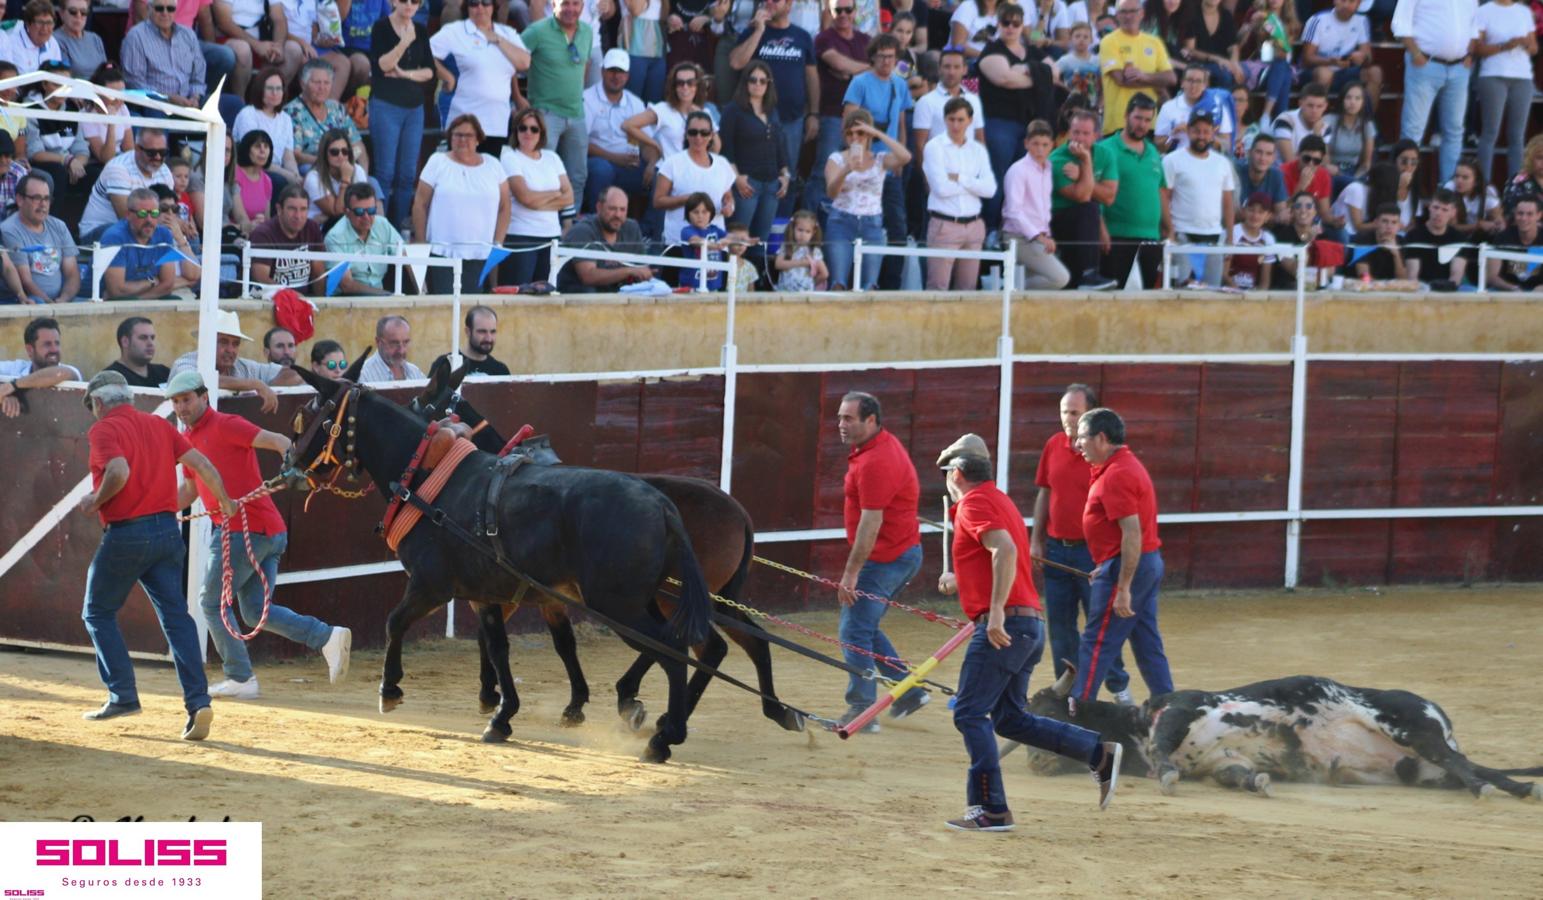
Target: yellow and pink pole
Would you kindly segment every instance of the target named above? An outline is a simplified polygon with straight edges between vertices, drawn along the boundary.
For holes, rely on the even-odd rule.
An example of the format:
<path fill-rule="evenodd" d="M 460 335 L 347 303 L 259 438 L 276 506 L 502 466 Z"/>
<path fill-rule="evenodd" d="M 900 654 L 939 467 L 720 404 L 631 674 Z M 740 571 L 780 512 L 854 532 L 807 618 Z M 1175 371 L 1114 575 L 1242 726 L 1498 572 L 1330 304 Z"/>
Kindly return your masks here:
<path fill-rule="evenodd" d="M 975 630 L 975 623 L 968 623 L 906 677 L 898 682 L 885 694 L 880 696 L 875 703 L 847 724 L 837 728 L 837 734 L 845 740 L 864 727 L 909 690 L 917 686 L 940 662 L 961 645 L 971 638 Z"/>

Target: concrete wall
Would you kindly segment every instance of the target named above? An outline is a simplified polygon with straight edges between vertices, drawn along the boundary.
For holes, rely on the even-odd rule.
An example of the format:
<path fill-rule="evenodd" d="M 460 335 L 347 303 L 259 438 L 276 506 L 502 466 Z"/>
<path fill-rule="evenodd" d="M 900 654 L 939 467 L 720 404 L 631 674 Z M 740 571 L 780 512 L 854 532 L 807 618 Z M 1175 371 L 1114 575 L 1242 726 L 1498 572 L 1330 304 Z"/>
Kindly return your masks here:
<path fill-rule="evenodd" d="M 986 357 L 994 355 L 1000 317 L 1000 294 L 752 295 L 739 308 L 737 338 L 741 362 L 835 362 Z M 465 298 L 463 308 L 482 301 L 500 311 L 501 327 L 495 355 L 522 373 L 609 371 L 717 365 L 723 337 L 725 309 L 720 296 L 674 295 L 666 298 L 576 297 L 525 298 L 501 295 Z M 1019 294 L 1013 304 L 1013 330 L 1018 353 L 1110 353 L 1288 352 L 1294 314 L 1293 296 L 1282 292 L 1248 297 L 1176 295 L 1153 292 L 1130 298 L 1115 294 Z M 1534 301 L 1503 296 L 1456 295 L 1404 297 L 1385 295 L 1321 294 L 1310 296 L 1305 321 L 1314 352 L 1528 352 L 1543 349 L 1543 316 Z M 163 364 L 194 347 L 195 302 L 152 302 L 0 307 L 0 358 L 22 357 L 22 329 L 34 315 L 54 315 L 64 327 L 65 359 L 90 374 L 116 358 L 115 328 L 128 315 L 146 315 L 156 322 Z M 392 298 L 383 300 L 323 300 L 316 317 L 317 337 L 341 340 L 352 357 L 372 342 L 375 319 L 390 312 L 407 316 L 415 328 L 411 359 L 422 367 L 450 347 L 451 307 L 448 298 Z M 273 324 L 270 304 L 256 301 L 227 301 L 225 307 L 239 311 L 245 331 L 256 339 Z"/>

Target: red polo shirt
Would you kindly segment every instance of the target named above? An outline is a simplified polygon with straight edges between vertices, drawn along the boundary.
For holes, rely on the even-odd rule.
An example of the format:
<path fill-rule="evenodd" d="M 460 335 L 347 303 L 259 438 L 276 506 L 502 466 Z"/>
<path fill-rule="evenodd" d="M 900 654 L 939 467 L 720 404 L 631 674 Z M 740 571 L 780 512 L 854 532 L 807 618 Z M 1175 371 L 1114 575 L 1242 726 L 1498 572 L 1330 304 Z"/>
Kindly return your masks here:
<path fill-rule="evenodd" d="M 1007 530 L 1017 550 L 1016 573 L 1006 605 L 1042 609 L 1033 580 L 1028 537 L 1022 514 L 1011 500 L 991 481 L 971 489 L 951 511 L 955 528 L 953 541 L 954 565 L 959 588 L 960 605 L 965 615 L 972 619 L 989 612 L 993 586 L 992 553 L 981 543 L 981 535 L 994 530 Z"/>
<path fill-rule="evenodd" d="M 193 447 L 205 455 L 220 474 L 227 493 L 233 499 L 240 498 L 260 486 L 262 482 L 253 442 L 261 430 L 256 425 L 238 416 L 209 409 L 185 434 Z M 282 534 L 287 530 L 283 519 L 268 495 L 246 504 L 247 526 L 251 533 L 272 536 Z M 201 481 L 196 481 L 199 495 L 215 526 L 223 525 L 223 518 L 216 498 Z"/>
<path fill-rule="evenodd" d="M 111 408 L 87 431 L 90 447 L 89 464 L 94 490 L 100 487 L 106 466 L 114 458 L 123 457 L 128 464 L 130 472 L 127 484 L 98 511 L 104 525 L 158 513 L 174 512 L 178 509 L 176 471 L 177 461 L 194 448 L 167 420 L 143 412 L 125 404 Z"/>
<path fill-rule="evenodd" d="M 1046 442 L 1036 470 L 1035 485 L 1050 490 L 1047 523 L 1036 523 L 1049 537 L 1065 540 L 1083 540 L 1082 519 L 1090 483 L 1091 467 L 1075 449 L 1064 431 L 1056 433 Z"/>
<path fill-rule="evenodd" d="M 865 509 L 883 509 L 883 520 L 869 559 L 876 562 L 890 562 L 919 542 L 918 510 L 919 486 L 917 473 L 902 445 L 890 432 L 881 429 L 873 438 L 851 450 L 848 457 L 848 468 L 844 481 L 844 522 L 848 543 L 854 542 L 861 511 Z"/>
<path fill-rule="evenodd" d="M 1309 184 L 1300 184 L 1301 162 L 1296 158 L 1280 167 L 1288 193 L 1294 194 L 1300 191 L 1307 191 L 1317 198 L 1328 200 L 1332 198 L 1332 179 L 1327 170 L 1319 166 Z"/>
<path fill-rule="evenodd" d="M 1128 446 L 1119 446 L 1104 464 L 1092 468 L 1092 479 L 1082 520 L 1083 529 L 1093 561 L 1100 564 L 1120 554 L 1122 534 L 1118 520 L 1133 515 L 1137 516 L 1142 535 L 1141 552 L 1155 551 L 1161 546 L 1156 522 L 1157 507 L 1153 485 L 1145 468 Z"/>

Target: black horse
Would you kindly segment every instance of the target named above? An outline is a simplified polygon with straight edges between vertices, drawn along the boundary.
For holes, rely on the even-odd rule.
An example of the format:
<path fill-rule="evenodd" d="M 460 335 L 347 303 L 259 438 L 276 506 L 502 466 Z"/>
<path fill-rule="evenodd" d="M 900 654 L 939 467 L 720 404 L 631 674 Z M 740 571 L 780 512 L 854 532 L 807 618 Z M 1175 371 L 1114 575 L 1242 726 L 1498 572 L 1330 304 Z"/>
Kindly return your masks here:
<path fill-rule="evenodd" d="M 456 596 L 487 604 L 506 603 L 526 583 L 493 558 L 500 551 L 509 568 L 579 601 L 614 624 L 624 641 L 659 664 L 669 679 L 669 705 L 643 756 L 646 761 L 664 762 L 685 738 L 688 714 L 685 647 L 701 642 L 709 631 L 712 601 L 678 511 L 668 498 L 639 480 L 614 472 L 573 467 L 524 466 L 509 475 L 496 501 L 497 535 L 488 538 L 480 520 L 497 460 L 492 455 L 474 450 L 451 476 L 433 503 L 448 526 L 424 518 L 400 543 L 397 551 L 409 578 L 406 593 L 387 619 L 387 647 L 380 690 L 382 713 L 401 703 L 401 646 L 406 628 Z M 285 471 L 290 488 L 306 490 L 340 469 L 364 469 L 384 496 L 405 470 L 426 430 L 423 421 L 402 407 L 353 382 L 328 380 L 297 366 L 296 370 L 319 394 L 297 417 L 298 438 L 286 456 Z M 508 664 L 507 643 L 501 628 L 494 658 L 503 700 L 483 736 L 488 741 L 504 740 L 513 732 L 508 723 L 520 705 Z M 673 615 L 666 622 L 652 598 L 671 575 L 682 583 Z"/>
<path fill-rule="evenodd" d="M 738 501 L 709 481 L 682 476 L 646 474 L 636 476 L 675 502 L 698 556 L 708 588 L 731 601 L 739 599 L 753 556 L 754 529 L 748 513 Z M 578 658 L 572 625 L 564 605 L 537 596 L 543 617 L 570 680 L 571 700 L 561 717 L 564 724 L 582 724 L 590 690 Z M 428 421 L 455 413 L 467 426 L 477 426 L 486 421 L 479 411 L 457 393 L 468 369 L 451 373 L 447 359 L 439 359 L 431 369 L 427 388 L 412 401 L 411 408 Z M 492 645 L 500 641 L 506 647 L 505 622 L 519 606 L 471 603 L 479 622 L 478 639 L 481 652 L 481 687 L 479 698 L 484 713 L 492 710 L 500 701 Z M 769 647 L 765 640 L 749 632 L 725 626 L 726 634 L 747 653 L 756 668 L 765 716 L 790 731 L 804 730 L 804 716 L 776 700 Z M 644 652 L 617 682 L 618 712 L 635 730 L 646 720 L 646 709 L 638 697 L 641 681 L 655 660 Z M 727 654 L 727 645 L 717 631 L 709 629 L 704 642 L 693 648 L 699 661 L 716 668 Z M 471 437 L 480 449 L 497 454 L 506 441 L 489 422 Z M 688 691 L 688 714 L 695 709 L 712 676 L 700 670 L 693 675 Z M 721 606 L 720 614 L 750 625 L 749 615 L 732 606 Z M 668 615 L 675 600 L 663 592 L 656 599 Z"/>

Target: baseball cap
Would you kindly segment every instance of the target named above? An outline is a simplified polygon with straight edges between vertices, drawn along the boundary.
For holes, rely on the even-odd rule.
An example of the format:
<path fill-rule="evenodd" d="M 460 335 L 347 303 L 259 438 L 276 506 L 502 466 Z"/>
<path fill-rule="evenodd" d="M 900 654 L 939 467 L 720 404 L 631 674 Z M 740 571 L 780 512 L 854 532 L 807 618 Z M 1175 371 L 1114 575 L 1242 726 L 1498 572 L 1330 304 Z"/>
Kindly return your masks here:
<path fill-rule="evenodd" d="M 1192 125 L 1203 122 L 1207 124 L 1216 125 L 1216 118 L 1214 114 L 1208 110 L 1202 110 L 1198 109 L 1192 112 L 1188 120 L 1188 124 Z"/>
<path fill-rule="evenodd" d="M 602 68 L 607 70 L 614 69 L 630 72 L 630 55 L 620 47 L 607 50 L 603 58 Z"/>
<path fill-rule="evenodd" d="M 990 454 L 986 444 L 980 436 L 973 433 L 966 433 L 954 442 L 939 455 L 936 465 L 943 470 L 957 468 L 962 459 L 972 456 L 990 462 Z"/>
<path fill-rule="evenodd" d="M 167 398 L 190 391 L 206 390 L 206 385 L 200 373 L 195 370 L 187 370 L 178 373 L 172 377 L 166 386 L 164 393 Z"/>
<path fill-rule="evenodd" d="M 1261 191 L 1256 191 L 1248 196 L 1245 206 L 1259 206 L 1269 210 L 1273 205 L 1271 196 Z"/>
<path fill-rule="evenodd" d="M 87 410 L 91 409 L 91 395 L 101 388 L 114 385 L 127 386 L 127 382 L 124 376 L 118 372 L 110 370 L 105 370 L 95 375 L 88 384 L 83 400 L 83 404 Z"/>

